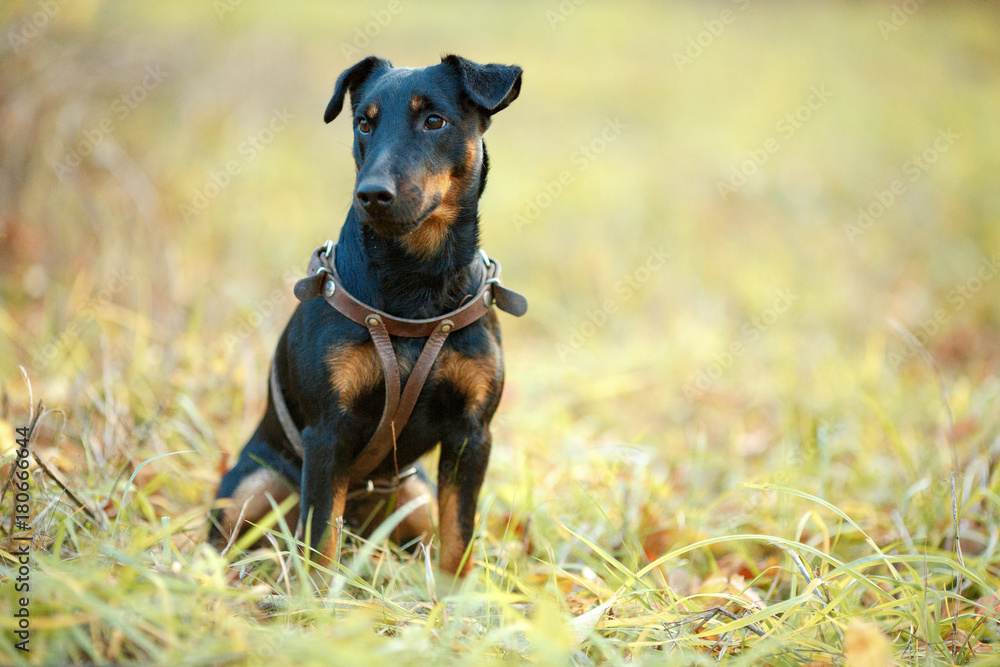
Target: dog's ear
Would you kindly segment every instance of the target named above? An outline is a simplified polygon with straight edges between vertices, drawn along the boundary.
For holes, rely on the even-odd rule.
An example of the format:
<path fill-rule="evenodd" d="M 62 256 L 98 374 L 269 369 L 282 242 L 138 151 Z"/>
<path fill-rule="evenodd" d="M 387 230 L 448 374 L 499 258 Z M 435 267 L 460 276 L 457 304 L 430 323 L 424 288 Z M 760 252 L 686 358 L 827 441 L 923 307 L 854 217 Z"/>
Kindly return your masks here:
<path fill-rule="evenodd" d="M 378 69 L 392 67 L 392 63 L 376 56 L 369 56 L 341 73 L 337 80 L 333 95 L 325 111 L 324 120 L 328 124 L 339 115 L 348 91 L 353 96 L 359 87 Z"/>
<path fill-rule="evenodd" d="M 455 55 L 446 55 L 441 61 L 459 72 L 463 89 L 467 96 L 489 116 L 501 111 L 517 98 L 521 88 L 522 69 L 515 65 L 488 64 L 483 65 Z"/>

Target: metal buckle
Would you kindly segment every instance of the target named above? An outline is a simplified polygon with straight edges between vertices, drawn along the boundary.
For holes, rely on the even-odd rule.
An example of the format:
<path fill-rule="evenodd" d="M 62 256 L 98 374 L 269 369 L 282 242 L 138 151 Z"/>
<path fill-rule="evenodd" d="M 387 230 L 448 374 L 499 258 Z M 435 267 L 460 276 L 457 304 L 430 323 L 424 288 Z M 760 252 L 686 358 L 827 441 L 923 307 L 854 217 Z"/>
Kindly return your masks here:
<path fill-rule="evenodd" d="M 334 245 L 332 241 L 328 239 L 324 245 L 324 249 L 322 254 L 329 259 L 331 255 Z"/>
<path fill-rule="evenodd" d="M 491 261 L 489 257 L 484 249 L 480 248 L 479 251 L 483 259 L 484 263 L 487 268 L 491 265 Z"/>

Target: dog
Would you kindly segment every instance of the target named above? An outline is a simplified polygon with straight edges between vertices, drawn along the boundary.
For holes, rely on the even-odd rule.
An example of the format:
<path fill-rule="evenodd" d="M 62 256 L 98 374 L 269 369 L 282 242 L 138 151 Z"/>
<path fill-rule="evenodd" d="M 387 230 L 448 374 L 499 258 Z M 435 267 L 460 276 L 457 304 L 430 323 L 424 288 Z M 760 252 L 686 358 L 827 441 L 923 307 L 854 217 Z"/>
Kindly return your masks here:
<path fill-rule="evenodd" d="M 296 491 L 299 505 L 287 516 L 300 538 L 326 562 L 337 560 L 343 522 L 367 533 L 394 508 L 433 491 L 418 459 L 440 443 L 435 512 L 430 501 L 408 515 L 392 532 L 400 545 L 429 543 L 437 513 L 440 569 L 461 578 L 468 574 L 476 508 L 491 449 L 490 422 L 498 406 L 505 378 L 499 323 L 493 304 L 520 317 L 528 307 L 522 296 L 500 285 L 499 265 L 479 249 L 478 204 L 486 183 L 488 160 L 483 137 L 494 115 L 518 98 L 523 71 L 517 65 L 481 64 L 450 54 L 437 65 L 402 69 L 372 55 L 341 73 L 323 118 L 328 124 L 339 115 L 349 94 L 354 130 L 353 155 L 357 170 L 352 205 L 335 246 L 330 242 L 314 251 L 307 276 L 295 286 L 300 302 L 279 339 L 272 363 L 266 412 L 235 465 L 222 476 L 209 537 L 217 545 L 231 544 L 246 524 L 256 522 Z"/>

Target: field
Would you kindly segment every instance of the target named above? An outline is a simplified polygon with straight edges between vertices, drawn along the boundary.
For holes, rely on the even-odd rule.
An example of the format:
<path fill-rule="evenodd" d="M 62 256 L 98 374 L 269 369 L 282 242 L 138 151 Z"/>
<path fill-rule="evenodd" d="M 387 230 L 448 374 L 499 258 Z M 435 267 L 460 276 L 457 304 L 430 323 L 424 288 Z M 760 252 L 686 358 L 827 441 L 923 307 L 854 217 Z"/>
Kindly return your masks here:
<path fill-rule="evenodd" d="M 469 664 L 504 661 L 544 664 L 991 664 L 1000 659 L 1000 136 L 1000 13 L 992 2 L 587 2 L 429 3 L 267 3 L 239 0 L 187 3 L 13 0 L 0 9 L 0 482 L 17 472 L 19 430 L 34 424 L 25 504 L 11 483 L 0 494 L 0 665 L 172 665 Z M 493 456 L 479 506 L 473 575 L 453 589 L 425 557 L 401 553 L 385 539 L 348 539 L 331 587 L 314 586 L 285 527 L 271 523 L 271 548 L 221 554 L 202 542 L 216 486 L 260 418 L 273 346 L 295 304 L 291 289 L 313 248 L 339 233 L 352 193 L 351 129 L 345 117 L 325 126 L 321 118 L 338 73 L 372 52 L 406 66 L 433 64 L 446 52 L 525 68 L 521 97 L 496 117 L 486 137 L 492 171 L 481 205 L 483 247 L 503 263 L 505 283 L 530 299 L 526 318 L 502 315 L 508 381 L 494 427 Z"/>

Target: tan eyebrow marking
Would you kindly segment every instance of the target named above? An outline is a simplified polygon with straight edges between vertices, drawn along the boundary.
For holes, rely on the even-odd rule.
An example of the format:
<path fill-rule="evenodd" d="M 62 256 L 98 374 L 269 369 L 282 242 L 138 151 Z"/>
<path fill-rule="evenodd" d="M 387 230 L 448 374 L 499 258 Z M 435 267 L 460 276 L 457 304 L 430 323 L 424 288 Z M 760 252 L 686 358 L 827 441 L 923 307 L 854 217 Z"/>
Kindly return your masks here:
<path fill-rule="evenodd" d="M 371 103 L 365 110 L 365 117 L 372 118 L 377 115 L 378 109 L 377 104 Z"/>

